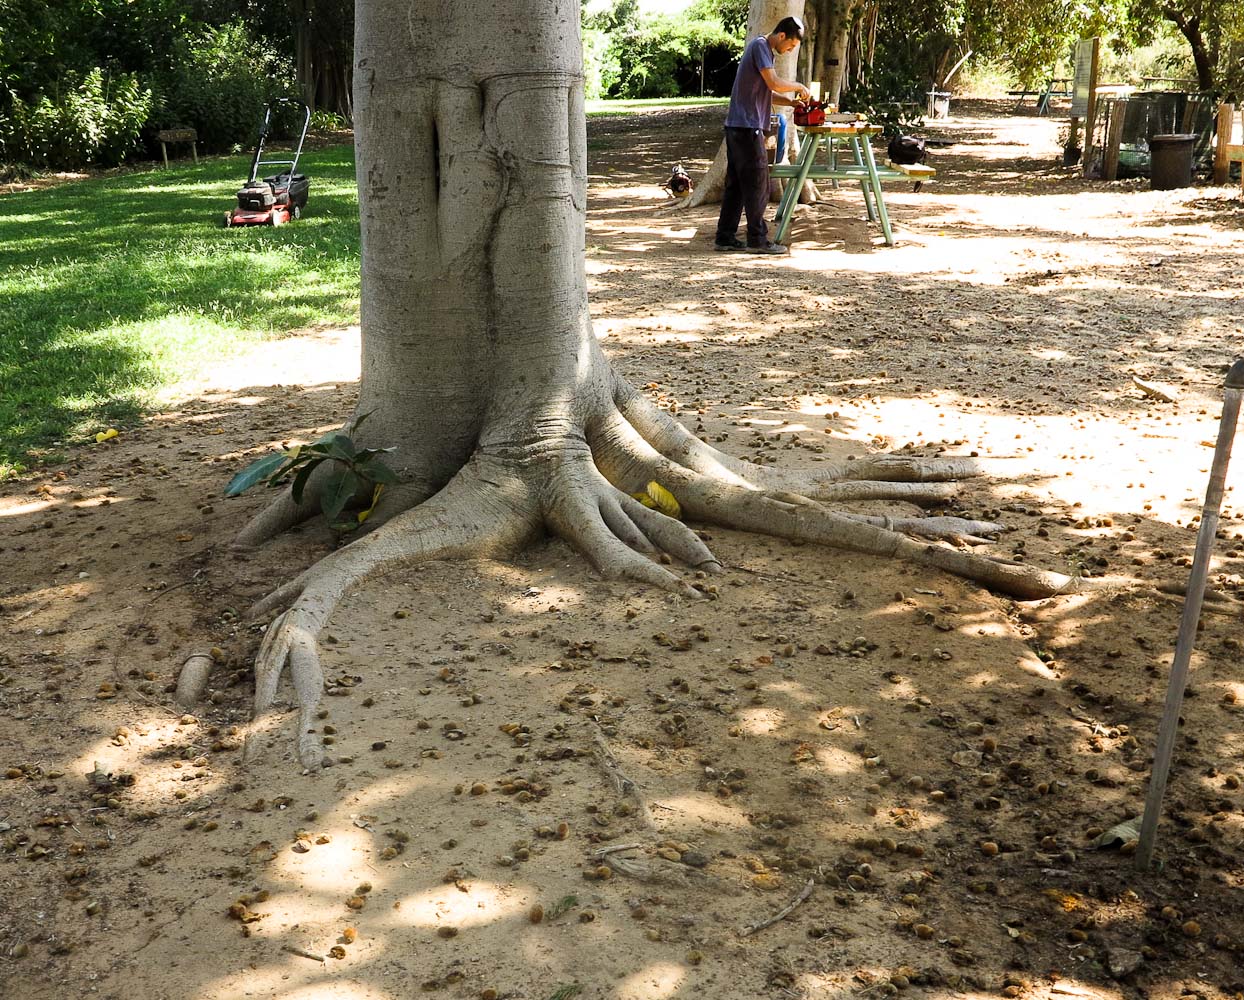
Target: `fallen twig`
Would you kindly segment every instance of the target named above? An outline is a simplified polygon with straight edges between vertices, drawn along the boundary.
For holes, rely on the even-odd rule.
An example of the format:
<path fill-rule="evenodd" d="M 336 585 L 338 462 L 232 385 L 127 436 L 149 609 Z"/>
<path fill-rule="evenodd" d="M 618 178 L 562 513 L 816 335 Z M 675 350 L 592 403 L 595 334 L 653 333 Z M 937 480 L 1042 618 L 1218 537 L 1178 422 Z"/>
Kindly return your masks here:
<path fill-rule="evenodd" d="M 643 845 L 635 843 L 633 844 L 627 844 L 613 845 L 595 849 L 592 853 L 594 857 L 601 858 L 614 853 L 625 851 L 641 849 Z"/>
<path fill-rule="evenodd" d="M 306 950 L 294 945 L 284 944 L 281 950 L 294 955 L 322 963 L 326 963 L 326 957 Z"/>
<path fill-rule="evenodd" d="M 623 773 L 620 765 L 614 756 L 600 727 L 593 722 L 593 737 L 596 745 L 598 762 L 606 773 L 618 794 L 624 798 L 629 798 L 635 803 L 638 816 L 643 825 L 650 830 L 656 829 L 650 810 L 641 795 L 637 784 Z"/>
<path fill-rule="evenodd" d="M 814 879 L 809 879 L 800 892 L 789 904 L 772 916 L 755 924 L 746 926 L 740 930 L 740 936 L 749 936 L 782 920 L 791 913 L 811 895 L 815 884 Z"/>

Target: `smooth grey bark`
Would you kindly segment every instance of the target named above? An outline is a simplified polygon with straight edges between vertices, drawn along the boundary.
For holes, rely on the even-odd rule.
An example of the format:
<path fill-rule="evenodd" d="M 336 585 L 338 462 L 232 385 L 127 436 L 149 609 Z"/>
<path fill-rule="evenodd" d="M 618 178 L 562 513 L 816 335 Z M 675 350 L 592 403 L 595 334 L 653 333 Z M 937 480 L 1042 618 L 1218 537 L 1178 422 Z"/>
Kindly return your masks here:
<path fill-rule="evenodd" d="M 973 578 L 1020 597 L 1046 596 L 1068 586 L 1070 579 L 907 536 L 976 544 L 1003 526 L 954 518 L 912 518 L 838 513 L 818 501 L 927 500 L 944 497 L 946 481 L 982 471 L 974 461 L 881 456 L 808 474 L 760 467 L 716 452 L 615 374 L 591 332 L 584 266 L 587 160 L 577 0 L 491 0 L 487 3 L 448 3 L 441 0 L 359 0 L 355 75 L 357 168 L 362 230 L 362 371 L 357 415 L 371 415 L 354 435 L 359 446 L 390 447 L 402 484 L 385 491 L 363 534 L 271 593 L 252 611 L 259 616 L 285 608 L 269 625 L 255 664 L 257 715 L 271 708 L 287 666 L 298 711 L 298 756 L 309 769 L 325 760 L 314 719 L 324 686 L 316 639 L 346 592 L 377 573 L 431 558 L 506 557 L 546 532 L 568 540 L 606 577 L 630 577 L 693 599 L 705 596 L 699 579 L 722 568 L 701 539 L 681 521 L 648 509 L 631 495 L 655 480 L 675 493 L 689 518 L 910 560 Z M 240 532 L 239 545 L 254 545 L 317 512 L 314 478 L 301 505 L 285 494 Z M 662 552 L 694 572 L 689 579 L 649 558 Z"/>

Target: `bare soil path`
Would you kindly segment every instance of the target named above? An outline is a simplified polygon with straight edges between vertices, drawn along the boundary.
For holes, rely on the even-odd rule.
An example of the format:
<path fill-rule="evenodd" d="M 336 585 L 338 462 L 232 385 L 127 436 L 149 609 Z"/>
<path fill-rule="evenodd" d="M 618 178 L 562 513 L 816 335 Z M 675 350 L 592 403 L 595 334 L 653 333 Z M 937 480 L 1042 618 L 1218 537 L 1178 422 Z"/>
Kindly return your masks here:
<path fill-rule="evenodd" d="M 704 437 L 733 454 L 790 466 L 888 450 L 1009 458 L 1007 476 L 967 483 L 954 507 L 1011 525 L 994 549 L 1057 569 L 1132 580 L 1108 591 L 1023 606 L 944 576 L 743 534 L 714 531 L 713 548 L 729 567 L 714 601 L 692 605 L 630 584 L 597 580 L 569 548 L 545 544 L 513 564 L 433 564 L 356 592 L 337 613 L 324 646 L 333 768 L 299 776 L 287 728 L 251 734 L 245 762 L 250 660 L 261 636 L 245 608 L 334 544 L 313 526 L 237 562 L 226 544 L 264 497 L 220 498 L 229 475 L 258 452 L 329 428 L 355 397 L 357 330 L 295 335 L 178 389 L 164 411 L 105 445 L 82 447 L 65 466 L 0 486 L 0 953 L 0 996 L 19 998 L 402 1000 L 417 995 L 629 1000 L 886 995 L 1210 999 L 1244 994 L 1244 588 L 1244 507 L 1230 491 L 1162 835 L 1160 872 L 1138 876 L 1118 850 L 1094 850 L 1093 836 L 1140 810 L 1178 611 L 1206 479 L 1225 366 L 1244 349 L 1244 209 L 1228 188 L 1155 193 L 1134 182 L 1085 182 L 1057 167 L 1056 124 L 985 103 L 956 106 L 933 186 L 889 193 L 899 245 L 886 249 L 846 188 L 797 216 L 789 259 L 713 254 L 714 209 L 671 214 L 659 186 L 673 161 L 704 169 L 716 145 L 718 110 L 592 121 L 588 264 L 596 329 L 625 374 Z M 210 702 L 185 715 L 169 693 L 182 658 L 216 646 Z M 1179 390 L 1175 404 L 1142 395 L 1132 375 Z M 638 790 L 626 796 L 609 780 L 604 748 Z M 781 921 L 746 935 L 804 893 L 807 898 Z M 1228 483 L 1244 484 L 1244 455 Z"/>

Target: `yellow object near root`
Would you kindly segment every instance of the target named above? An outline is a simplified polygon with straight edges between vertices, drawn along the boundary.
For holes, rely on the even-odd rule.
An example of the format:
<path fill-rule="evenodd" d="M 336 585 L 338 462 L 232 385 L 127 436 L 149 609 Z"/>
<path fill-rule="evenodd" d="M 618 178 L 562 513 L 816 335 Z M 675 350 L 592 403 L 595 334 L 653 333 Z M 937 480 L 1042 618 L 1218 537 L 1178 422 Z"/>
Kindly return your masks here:
<path fill-rule="evenodd" d="M 646 492 L 632 494 L 633 498 L 637 500 L 645 506 L 656 510 L 672 518 L 681 520 L 682 514 L 680 505 L 672 493 L 655 481 L 651 481 L 647 484 Z"/>

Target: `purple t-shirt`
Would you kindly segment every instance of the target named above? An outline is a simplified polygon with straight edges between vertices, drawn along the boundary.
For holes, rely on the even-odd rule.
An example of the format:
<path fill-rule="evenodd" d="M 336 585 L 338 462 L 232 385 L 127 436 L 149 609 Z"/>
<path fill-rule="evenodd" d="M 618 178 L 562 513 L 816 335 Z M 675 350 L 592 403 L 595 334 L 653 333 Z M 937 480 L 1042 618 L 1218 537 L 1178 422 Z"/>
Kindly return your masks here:
<path fill-rule="evenodd" d="M 767 129 L 771 112 L 771 91 L 761 75 L 761 70 L 774 67 L 774 59 L 766 36 L 761 35 L 747 44 L 742 54 L 733 87 L 725 127 L 733 128 Z"/>

